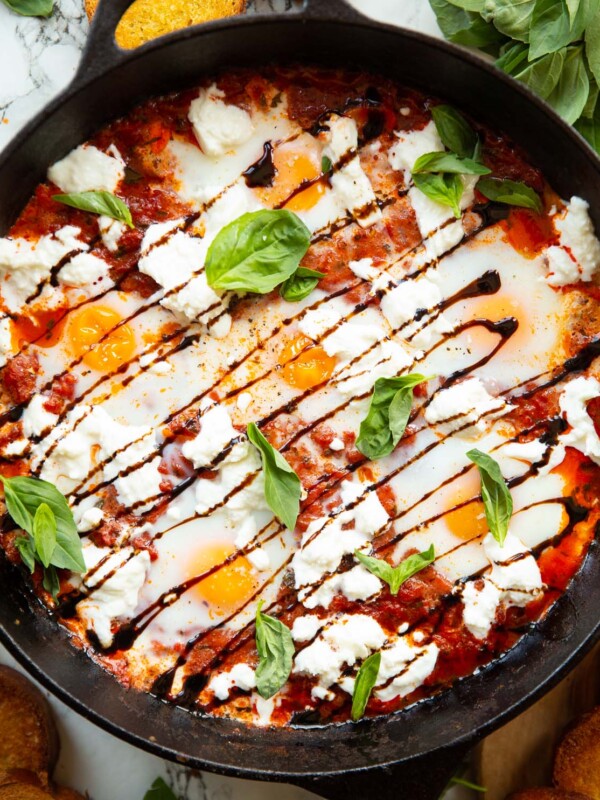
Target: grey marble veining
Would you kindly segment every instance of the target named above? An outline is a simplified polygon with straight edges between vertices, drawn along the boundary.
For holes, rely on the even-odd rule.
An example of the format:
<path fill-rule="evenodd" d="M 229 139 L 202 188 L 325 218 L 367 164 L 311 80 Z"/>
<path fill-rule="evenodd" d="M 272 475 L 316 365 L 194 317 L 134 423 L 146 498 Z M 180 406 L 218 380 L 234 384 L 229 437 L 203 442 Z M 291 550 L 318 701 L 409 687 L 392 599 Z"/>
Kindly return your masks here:
<path fill-rule="evenodd" d="M 265 784 L 206 774 L 201 775 L 168 763 L 119 741 L 80 717 L 54 698 L 49 698 L 56 716 L 62 743 L 61 757 L 56 772 L 56 779 L 89 794 L 92 800 L 142 800 L 145 792 L 157 776 L 162 775 L 182 800 L 314 800 L 315 796 L 299 788 L 277 784 Z M 46 20 L 18 17 L 0 3 L 0 149 L 53 97 L 72 80 L 89 29 L 81 0 L 57 0 L 54 16 Z M 375 18 L 439 35 L 434 16 L 427 0 L 350 0 L 354 6 Z M 252 0 L 249 13 L 291 9 L 297 0 Z M 446 800 L 464 800 L 469 796 L 454 790 L 446 796 Z M 15 663 L 0 645 L 0 663 Z"/>

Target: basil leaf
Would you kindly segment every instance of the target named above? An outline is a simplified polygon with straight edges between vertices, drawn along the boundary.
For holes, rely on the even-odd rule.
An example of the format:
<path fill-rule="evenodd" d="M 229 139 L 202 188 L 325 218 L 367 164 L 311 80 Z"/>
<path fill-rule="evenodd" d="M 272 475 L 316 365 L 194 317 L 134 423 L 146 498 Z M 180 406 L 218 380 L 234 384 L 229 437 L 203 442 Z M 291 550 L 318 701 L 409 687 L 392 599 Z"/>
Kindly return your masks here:
<path fill-rule="evenodd" d="M 259 664 L 256 671 L 256 680 L 257 690 L 261 697 L 268 699 L 278 692 L 285 684 L 291 672 L 293 657 L 295 649 L 291 633 L 288 627 L 275 618 L 261 612 L 264 601 L 260 600 L 256 615 L 256 646 L 259 657 Z"/>
<path fill-rule="evenodd" d="M 11 10 L 23 16 L 49 17 L 52 13 L 54 4 L 53 0 L 1 0 Z"/>
<path fill-rule="evenodd" d="M 261 456 L 265 480 L 265 497 L 269 506 L 279 521 L 293 532 L 299 512 L 299 506 L 302 489 L 300 480 L 283 456 L 272 446 L 259 430 L 255 423 L 250 423 L 247 428 L 247 434 L 248 438 L 260 452 Z"/>
<path fill-rule="evenodd" d="M 53 566 L 81 573 L 85 572 L 86 568 L 82 553 L 81 543 L 71 510 L 65 498 L 54 485 L 36 478 L 23 477 L 7 478 L 0 476 L 0 480 L 4 485 L 7 510 L 16 524 L 33 536 L 33 520 L 38 508 L 42 503 L 46 503 L 55 515 L 57 528 L 56 537 L 57 539 L 51 562 Z"/>
<path fill-rule="evenodd" d="M 596 107 L 594 115 L 591 119 L 581 118 L 575 124 L 576 129 L 583 135 L 588 142 L 596 151 L 600 153 L 600 108 Z"/>
<path fill-rule="evenodd" d="M 562 48 L 561 50 L 544 56 L 529 64 L 522 69 L 513 73 L 514 77 L 525 84 L 533 91 L 545 99 L 549 98 L 561 78 L 562 71 L 567 53 L 567 48 Z"/>
<path fill-rule="evenodd" d="M 351 717 L 353 721 L 358 721 L 364 714 L 369 699 L 378 677 L 381 663 L 381 652 L 376 652 L 369 656 L 362 664 L 358 672 L 355 682 L 352 700 L 352 704 Z"/>
<path fill-rule="evenodd" d="M 463 158 L 473 158 L 478 142 L 477 134 L 463 116 L 451 106 L 445 105 L 439 105 L 432 108 L 431 112 L 439 135 L 444 145 L 454 153 Z"/>
<path fill-rule="evenodd" d="M 530 37 L 530 61 L 548 53 L 554 52 L 581 38 L 586 28 L 600 8 L 600 0 L 582 0 L 572 21 L 565 0 L 536 0 L 531 20 Z"/>
<path fill-rule="evenodd" d="M 487 198 L 493 201 L 531 209 L 539 213 L 542 211 L 542 203 L 538 194 L 526 184 L 506 179 L 502 179 L 485 177 L 480 179 L 476 186 L 477 190 Z"/>
<path fill-rule="evenodd" d="M 594 117 L 600 91 L 593 77 L 590 77 L 590 89 L 587 101 L 581 116 L 591 120 Z"/>
<path fill-rule="evenodd" d="M 516 75 L 528 62 L 529 48 L 524 44 L 519 42 L 514 44 L 507 48 L 495 62 L 497 67 L 510 75 Z"/>
<path fill-rule="evenodd" d="M 498 463 L 490 456 L 477 449 L 473 449 L 466 453 L 467 457 L 478 467 L 481 479 L 481 492 L 486 518 L 490 532 L 500 545 L 504 545 L 513 509 L 513 500 L 502 474 Z"/>
<path fill-rule="evenodd" d="M 42 564 L 45 568 L 49 568 L 57 540 L 57 528 L 56 519 L 50 507 L 45 503 L 41 503 L 36 510 L 33 520 L 33 539 L 36 551 Z"/>
<path fill-rule="evenodd" d="M 436 16 L 438 24 L 447 39 L 456 43 L 471 47 L 480 47 L 485 48 L 503 41 L 503 35 L 491 24 L 485 21 L 479 14 L 464 10 L 445 0 L 430 0 L 430 4 Z"/>
<path fill-rule="evenodd" d="M 529 42 L 529 34 L 532 16 L 536 0 L 487 0 L 483 14 L 484 19 L 494 25 L 502 34 L 525 43 Z"/>
<path fill-rule="evenodd" d="M 144 796 L 144 800 L 178 800 L 172 789 L 167 785 L 163 778 L 159 777 L 153 783 L 151 787 Z"/>
<path fill-rule="evenodd" d="M 443 205 L 451 206 L 456 218 L 460 219 L 461 215 L 460 202 L 464 189 L 464 185 L 460 175 L 454 174 L 433 173 L 431 174 L 419 174 L 413 175 L 413 181 L 416 187 L 432 200 Z"/>
<path fill-rule="evenodd" d="M 43 581 L 43 586 L 46 591 L 51 594 L 54 599 L 57 599 L 60 589 L 60 583 L 58 575 L 54 566 L 50 566 L 44 570 Z"/>
<path fill-rule="evenodd" d="M 262 294 L 268 293 L 291 276 L 297 269 L 310 244 L 310 232 L 296 214 L 283 210 L 262 210 L 245 214 L 223 228 L 211 244 L 206 259 L 205 266 L 208 283 L 215 289 L 248 291 Z"/>
<path fill-rule="evenodd" d="M 572 25 L 580 6 L 582 0 L 566 0 L 566 3 L 570 21 Z"/>
<path fill-rule="evenodd" d="M 483 175 L 490 174 L 491 170 L 480 163 L 470 158 L 461 158 L 453 153 L 445 152 L 432 152 L 420 156 L 415 163 L 412 170 L 413 175 L 421 173 L 437 173 L 468 174 Z"/>
<path fill-rule="evenodd" d="M 321 170 L 324 175 L 329 173 L 332 169 L 332 163 L 329 157 L 323 155 L 321 163 Z"/>
<path fill-rule="evenodd" d="M 325 277 L 325 273 L 299 266 L 295 273 L 284 282 L 280 290 L 281 295 L 287 302 L 297 302 L 309 296 L 316 287 L 320 279 Z"/>
<path fill-rule="evenodd" d="M 355 558 L 372 573 L 388 584 L 391 594 L 395 596 L 401 587 L 408 579 L 434 562 L 435 558 L 435 551 L 433 543 L 426 551 L 409 556 L 397 566 L 393 567 L 384 560 L 369 556 L 357 550 L 354 554 Z"/>
<path fill-rule="evenodd" d="M 412 405 L 414 387 L 431 379 L 417 373 L 391 378 L 380 378 L 376 380 L 367 416 L 362 420 L 356 444 L 357 449 L 368 458 L 372 460 L 387 456 L 393 451 L 404 433 Z"/>
<path fill-rule="evenodd" d="M 560 78 L 553 92 L 546 98 L 548 103 L 570 124 L 574 123 L 581 115 L 588 99 L 590 86 L 586 67 L 583 55 L 583 46 L 568 48 Z"/>
<path fill-rule="evenodd" d="M 71 207 L 96 214 L 106 216 L 126 223 L 130 228 L 134 228 L 130 209 L 122 200 L 110 192 L 104 191 L 88 191 L 78 193 L 53 195 L 53 199 L 58 202 Z"/>
<path fill-rule="evenodd" d="M 585 44 L 587 60 L 591 71 L 597 83 L 600 83 L 600 14 L 596 14 L 589 23 L 585 32 Z"/>
<path fill-rule="evenodd" d="M 32 538 L 28 536 L 24 537 L 20 537 L 15 540 L 15 545 L 20 555 L 23 562 L 29 569 L 32 574 L 35 570 L 35 550 Z"/>

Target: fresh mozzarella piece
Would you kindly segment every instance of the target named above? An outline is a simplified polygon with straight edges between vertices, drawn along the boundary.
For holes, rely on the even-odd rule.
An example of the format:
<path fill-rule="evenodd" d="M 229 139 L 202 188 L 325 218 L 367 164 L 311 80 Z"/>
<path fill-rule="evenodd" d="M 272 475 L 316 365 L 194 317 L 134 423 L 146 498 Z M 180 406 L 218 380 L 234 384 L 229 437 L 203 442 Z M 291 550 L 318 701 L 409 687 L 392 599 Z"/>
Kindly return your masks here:
<path fill-rule="evenodd" d="M 28 438 L 37 437 L 55 425 L 58 418 L 56 414 L 49 412 L 43 405 L 48 401 L 48 397 L 36 393 L 32 398 L 23 413 L 21 420 L 24 435 Z"/>
<path fill-rule="evenodd" d="M 358 224 L 365 228 L 369 227 L 382 219 L 382 213 L 377 203 L 377 199 L 369 179 L 363 170 L 357 153 L 358 143 L 358 133 L 355 121 L 349 117 L 333 114 L 327 119 L 327 129 L 324 135 L 325 143 L 323 155 L 331 160 L 334 169 L 331 179 L 331 185 L 348 211 L 356 217 Z M 348 160 L 352 153 L 356 155 Z"/>
<path fill-rule="evenodd" d="M 222 701 L 227 700 L 232 689 L 238 688 L 244 691 L 250 691 L 256 687 L 256 680 L 255 671 L 246 664 L 241 663 L 236 665 L 228 672 L 223 672 L 219 673 L 213 677 L 208 685 L 208 689 L 213 691 L 218 700 Z"/>
<path fill-rule="evenodd" d="M 411 352 L 399 343 L 394 341 L 385 340 L 369 351 L 349 367 L 345 367 L 338 373 L 337 382 L 337 387 L 340 393 L 347 397 L 361 397 L 370 391 L 378 378 L 385 377 L 395 377 L 414 363 L 422 354 L 418 351 Z"/>
<path fill-rule="evenodd" d="M 98 217 L 98 224 L 103 243 L 110 252 L 117 252 L 119 248 L 119 242 L 121 237 L 127 228 L 127 225 L 119 220 L 103 215 Z"/>
<path fill-rule="evenodd" d="M 592 377 L 580 377 L 569 382 L 563 391 L 560 398 L 560 408 L 571 428 L 569 432 L 560 437 L 562 446 L 570 446 L 577 449 L 596 463 L 600 465 L 600 439 L 597 434 L 594 423 L 587 410 L 587 403 L 593 399 L 600 397 L 600 382 Z"/>
<path fill-rule="evenodd" d="M 437 425 L 441 423 L 451 423 L 451 427 L 457 428 L 469 423 L 476 424 L 477 429 L 481 431 L 485 430 L 485 421 L 481 417 L 488 417 L 493 412 L 495 417 L 502 413 L 506 413 L 510 408 L 502 398 L 491 396 L 478 378 L 469 378 L 446 388 L 440 389 L 426 408 L 424 415 L 427 422 L 431 425 Z"/>
<path fill-rule="evenodd" d="M 408 195 L 415 214 L 420 232 L 424 239 L 440 229 L 453 219 L 454 215 L 450 207 L 436 202 L 428 197 L 414 185 L 409 191 Z M 479 176 L 463 175 L 461 179 L 463 183 L 463 192 L 459 204 L 460 209 L 464 210 L 470 207 L 474 200 L 474 189 Z M 456 238 L 461 228 L 453 224 L 448 236 Z M 440 248 L 446 235 L 441 233 L 439 244 L 433 243 L 432 248 L 433 253 Z"/>
<path fill-rule="evenodd" d="M 400 283 L 383 297 L 381 301 L 381 310 L 393 329 L 397 330 L 407 323 L 413 321 L 418 311 L 431 311 L 442 301 L 442 295 L 438 285 L 425 276 L 417 280 L 406 280 Z"/>
<path fill-rule="evenodd" d="M 433 671 L 436 665 L 440 649 L 433 643 L 422 646 L 416 646 L 410 642 L 408 637 L 399 637 L 395 642 L 381 651 L 381 665 L 375 686 L 380 688 L 375 690 L 375 696 L 384 703 L 399 697 L 405 697 L 423 684 Z"/>
<path fill-rule="evenodd" d="M 406 132 L 395 132 L 396 140 L 388 152 L 388 159 L 393 169 L 403 172 L 406 186 L 410 183 L 412 171 L 415 163 L 420 156 L 433 152 L 444 151 L 444 146 L 439 136 L 435 123 L 431 120 L 423 129 Z"/>
<path fill-rule="evenodd" d="M 228 412 L 222 405 L 215 405 L 204 413 L 200 421 L 201 429 L 198 435 L 192 440 L 186 441 L 182 448 L 183 455 L 193 463 L 195 469 L 209 465 L 227 446 L 239 436 L 238 432 L 233 426 Z"/>
<path fill-rule="evenodd" d="M 58 281 L 66 286 L 77 287 L 81 287 L 90 286 L 106 280 L 108 276 L 109 266 L 104 260 L 90 253 L 84 252 L 73 257 L 66 265 L 62 267 L 58 275 Z"/>
<path fill-rule="evenodd" d="M 358 661 L 364 660 L 372 651 L 380 649 L 386 641 L 386 636 L 382 628 L 374 619 L 365 615 L 357 614 L 353 615 L 343 615 L 323 630 L 315 642 L 306 647 L 296 655 L 293 672 L 297 674 L 303 674 L 317 678 L 319 686 L 324 690 L 339 681 L 345 666 L 351 667 Z"/>
<path fill-rule="evenodd" d="M 383 584 L 378 578 L 360 564 L 349 571 L 335 576 L 324 581 L 315 592 L 307 597 L 303 604 L 307 608 L 312 609 L 318 606 L 328 608 L 336 594 L 340 593 L 350 601 L 363 601 L 372 597 L 380 591 Z"/>
<path fill-rule="evenodd" d="M 191 236 L 179 230 L 169 238 L 165 243 L 157 245 L 151 249 L 140 260 L 138 266 L 139 270 L 153 278 L 162 288 L 168 291 L 187 283 L 194 273 L 200 270 L 204 264 L 205 250 L 202 240 Z"/>
<path fill-rule="evenodd" d="M 199 96 L 190 104 L 189 117 L 199 143 L 203 150 L 208 156 L 217 157 L 225 155 L 227 152 L 248 141 L 252 136 L 254 128 L 250 115 L 244 110 L 234 105 L 229 105 L 223 102 L 224 93 L 213 84 L 210 88 L 201 90 Z"/>
<path fill-rule="evenodd" d="M 46 235 L 35 242 L 25 239 L 0 238 L 0 275 L 4 278 L 1 289 L 4 302 L 9 311 L 18 312 L 29 297 L 34 293 L 38 286 L 49 278 L 52 270 L 67 254 L 89 249 L 87 245 L 78 238 L 82 230 L 74 226 L 65 226 L 54 233 Z"/>
<path fill-rule="evenodd" d="M 98 507 L 92 507 L 79 514 L 74 514 L 77 526 L 78 532 L 88 532 L 98 527 L 104 519 L 104 513 L 102 509 Z"/>
<path fill-rule="evenodd" d="M 361 278 L 362 280 L 371 281 L 378 277 L 381 272 L 373 266 L 373 262 L 371 258 L 364 258 L 356 261 L 350 261 L 348 265 L 351 270 L 356 276 Z"/>
<path fill-rule="evenodd" d="M 127 475 L 119 477 L 115 482 L 119 501 L 126 507 L 130 507 L 159 496 L 162 492 L 161 485 L 164 480 L 164 476 L 159 470 L 161 463 L 161 457 L 157 457 Z"/>
<path fill-rule="evenodd" d="M 581 280 L 587 282 L 591 281 L 600 264 L 600 243 L 595 235 L 593 223 L 589 215 L 589 203 L 578 197 L 572 197 L 563 215 L 555 218 L 554 223 L 560 235 L 560 247 L 554 246 L 548 249 L 547 254 L 550 274 L 546 280 L 553 286 L 561 286 Z"/>
<path fill-rule="evenodd" d="M 465 233 L 462 219 L 444 226 L 428 237 L 425 242 L 425 249 L 427 258 L 431 261 L 439 258 L 458 245 L 464 237 Z"/>
<path fill-rule="evenodd" d="M 181 219 L 175 219 L 165 222 L 151 224 L 147 229 L 142 240 L 141 251 L 144 255 L 151 247 L 165 239 L 167 239 L 169 234 L 173 232 L 184 224 L 185 220 Z"/>
<path fill-rule="evenodd" d="M 333 328 L 341 321 L 343 313 L 341 309 L 327 302 L 320 305 L 316 308 L 307 312 L 301 320 L 298 326 L 301 332 L 314 340 L 318 340 L 328 331 Z"/>
<path fill-rule="evenodd" d="M 205 275 L 202 274 L 191 280 L 183 289 L 161 301 L 161 305 L 173 312 L 184 321 L 190 322 L 197 321 L 203 321 L 203 315 L 210 310 L 214 313 L 223 307 L 221 297 L 209 286 Z"/>
<path fill-rule="evenodd" d="M 479 639 L 485 639 L 494 623 L 502 595 L 501 591 L 491 580 L 485 579 L 478 582 L 468 581 L 462 589 L 461 596 L 463 603 L 463 620 L 465 625 L 474 636 Z"/>
<path fill-rule="evenodd" d="M 116 148 L 112 148 L 113 156 L 108 154 L 91 145 L 82 145 L 74 150 L 62 160 L 54 164 L 48 171 L 48 179 L 55 184 L 65 193 L 76 193 L 88 191 L 103 191 L 114 192 L 125 175 L 125 164 Z"/>
<path fill-rule="evenodd" d="M 314 638 L 321 628 L 323 627 L 324 623 L 318 616 L 306 615 L 295 618 L 292 628 L 292 636 L 295 641 L 301 642 L 308 641 Z"/>
<path fill-rule="evenodd" d="M 380 325 L 351 320 L 341 325 L 323 341 L 323 347 L 329 356 L 334 356 L 346 360 L 350 360 L 363 353 L 376 343 L 382 341 L 386 336 L 386 332 Z"/>
<path fill-rule="evenodd" d="M 93 591 L 92 595 L 79 603 L 77 607 L 79 614 L 96 634 L 103 647 L 109 647 L 113 640 L 112 624 L 116 621 L 126 621 L 132 617 L 137 607 L 139 595 L 150 566 L 150 556 L 148 552 L 142 551 L 127 560 L 116 572 Z"/>
<path fill-rule="evenodd" d="M 8 316 L 0 317 L 0 367 L 5 365 L 14 352 L 12 338 L 12 330 L 10 318 Z"/>

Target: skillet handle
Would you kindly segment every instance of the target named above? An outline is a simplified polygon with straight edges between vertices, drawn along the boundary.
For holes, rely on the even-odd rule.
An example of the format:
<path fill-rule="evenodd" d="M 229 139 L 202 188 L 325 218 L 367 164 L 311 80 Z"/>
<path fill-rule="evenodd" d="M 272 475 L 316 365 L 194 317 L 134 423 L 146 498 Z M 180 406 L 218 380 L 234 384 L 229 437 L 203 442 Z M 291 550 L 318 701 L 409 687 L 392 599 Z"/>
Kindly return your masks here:
<path fill-rule="evenodd" d="M 134 0 L 100 0 L 99 4 L 93 18 L 77 74 L 74 82 L 79 84 L 105 73 L 109 69 L 116 67 L 128 55 L 116 43 L 115 34 L 119 21 L 128 8 L 133 4 Z M 292 13 L 302 19 L 311 19 L 341 21 L 364 19 L 363 15 L 346 0 L 304 0 L 304 8 Z M 267 18 L 273 14 L 263 14 L 259 16 Z"/>
<path fill-rule="evenodd" d="M 342 778 L 337 777 L 296 779 L 293 783 L 327 800 L 343 800 L 369 798 L 380 800 L 437 800 L 466 757 L 470 748 L 464 744 L 437 751 L 425 757 L 415 758 L 408 762 L 394 766 L 351 773 Z"/>

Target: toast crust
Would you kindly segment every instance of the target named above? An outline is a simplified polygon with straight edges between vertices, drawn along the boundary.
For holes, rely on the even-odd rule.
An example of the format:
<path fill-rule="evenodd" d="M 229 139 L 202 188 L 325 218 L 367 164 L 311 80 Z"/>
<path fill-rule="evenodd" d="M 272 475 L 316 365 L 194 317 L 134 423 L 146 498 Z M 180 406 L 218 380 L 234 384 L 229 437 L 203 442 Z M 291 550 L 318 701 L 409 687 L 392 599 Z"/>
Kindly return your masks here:
<path fill-rule="evenodd" d="M 148 41 L 171 32 L 193 25 L 242 13 L 246 6 L 246 0 L 136 0 L 124 15 L 117 29 L 116 38 L 118 45 L 124 49 L 133 49 Z M 100 0 L 85 0 L 85 7 L 88 18 L 92 17 Z"/>
<path fill-rule="evenodd" d="M 17 783 L 0 787 L 0 800 L 53 800 L 52 795 L 45 790 L 30 784 L 22 783 Z"/>
<path fill-rule="evenodd" d="M 574 725 L 567 729 L 557 748 L 554 761 L 553 779 L 556 786 L 568 791 L 579 792 L 594 800 L 600 800 L 600 707 L 581 717 Z"/>
<path fill-rule="evenodd" d="M 26 678 L 18 672 L 9 667 L 0 665 L 0 732 L 0 772 L 16 775 L 15 771 L 24 771 L 38 775 L 42 784 L 47 784 L 48 776 L 52 773 L 58 756 L 59 744 L 58 734 L 49 705 L 40 691 Z"/>

